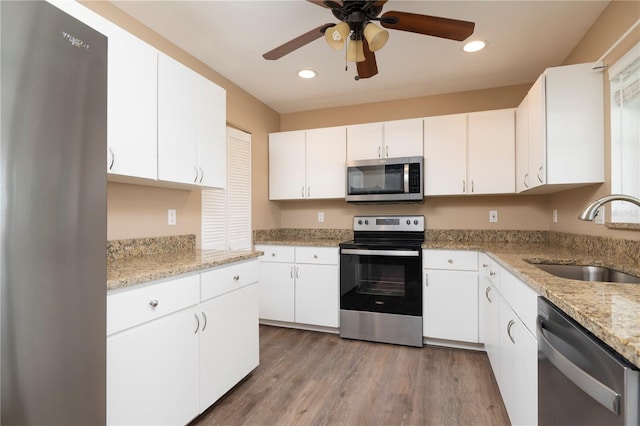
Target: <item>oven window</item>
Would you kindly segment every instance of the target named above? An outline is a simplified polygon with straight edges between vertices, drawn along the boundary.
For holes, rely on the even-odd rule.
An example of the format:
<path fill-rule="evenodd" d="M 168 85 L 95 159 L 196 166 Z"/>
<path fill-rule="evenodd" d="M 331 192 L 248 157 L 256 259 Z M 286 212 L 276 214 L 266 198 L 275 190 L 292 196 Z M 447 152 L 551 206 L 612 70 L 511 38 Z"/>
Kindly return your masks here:
<path fill-rule="evenodd" d="M 405 297 L 405 266 L 401 264 L 380 264 L 368 263 L 358 265 L 356 273 L 356 283 L 355 292 L 364 295 L 375 295 L 401 297 Z"/>
<path fill-rule="evenodd" d="M 391 194 L 404 192 L 404 165 L 400 164 L 387 165 L 383 165 L 365 166 L 348 168 L 349 195 L 376 194 Z"/>

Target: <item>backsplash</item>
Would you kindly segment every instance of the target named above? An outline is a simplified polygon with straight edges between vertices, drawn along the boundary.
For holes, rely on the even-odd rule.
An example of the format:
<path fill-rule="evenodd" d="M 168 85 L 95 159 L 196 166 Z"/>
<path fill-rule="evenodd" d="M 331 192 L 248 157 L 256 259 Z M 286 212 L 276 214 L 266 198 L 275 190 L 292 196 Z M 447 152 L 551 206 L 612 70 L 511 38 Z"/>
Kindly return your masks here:
<path fill-rule="evenodd" d="M 107 260 L 113 260 L 122 259 L 130 257 L 138 257 L 165 253 L 170 252 L 179 252 L 194 251 L 196 247 L 196 237 L 193 233 L 186 235 L 142 238 L 132 239 L 112 240 L 107 242 Z"/>
<path fill-rule="evenodd" d="M 477 243 L 486 242 L 496 242 L 513 243 L 544 244 L 547 240 L 547 231 L 529 231 L 507 230 L 430 230 L 425 230 L 425 242 L 447 242 L 460 243 L 473 242 Z"/>
<path fill-rule="evenodd" d="M 610 257 L 621 263 L 628 263 L 640 265 L 640 241 L 574 234 L 555 232 L 547 232 L 547 241 L 548 245 L 566 248 L 587 253 L 593 256 L 602 257 Z"/>
<path fill-rule="evenodd" d="M 299 228 L 284 228 L 281 229 L 254 230 L 253 234 L 255 243 L 259 243 L 265 241 L 279 241 L 302 240 L 332 240 L 345 241 L 353 239 L 353 231 L 349 229 L 321 229 Z"/>

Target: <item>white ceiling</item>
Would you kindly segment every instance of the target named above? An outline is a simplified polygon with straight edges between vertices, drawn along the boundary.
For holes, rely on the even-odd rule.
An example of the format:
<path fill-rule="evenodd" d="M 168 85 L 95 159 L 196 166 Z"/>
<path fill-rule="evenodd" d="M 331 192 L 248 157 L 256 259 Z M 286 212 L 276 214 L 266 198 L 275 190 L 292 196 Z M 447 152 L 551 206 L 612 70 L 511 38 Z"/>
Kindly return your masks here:
<path fill-rule="evenodd" d="M 262 54 L 322 24 L 337 22 L 329 10 L 302 0 L 166 1 L 112 1 L 115 5 L 197 58 L 278 112 L 283 113 L 388 100 L 530 83 L 547 67 L 561 64 L 607 5 L 609 1 L 418 1 L 389 0 L 382 12 L 395 10 L 471 21 L 476 23 L 474 34 L 469 39 L 483 39 L 489 43 L 483 51 L 472 54 L 461 52 L 462 43 L 390 29 L 389 42 L 376 55 L 379 74 L 369 79 L 355 81 L 355 67 L 352 62 L 345 72 L 344 52 L 331 49 L 322 37 L 276 61 L 262 59 Z M 312 80 L 302 80 L 295 74 L 301 68 L 313 68 L 319 76 Z"/>

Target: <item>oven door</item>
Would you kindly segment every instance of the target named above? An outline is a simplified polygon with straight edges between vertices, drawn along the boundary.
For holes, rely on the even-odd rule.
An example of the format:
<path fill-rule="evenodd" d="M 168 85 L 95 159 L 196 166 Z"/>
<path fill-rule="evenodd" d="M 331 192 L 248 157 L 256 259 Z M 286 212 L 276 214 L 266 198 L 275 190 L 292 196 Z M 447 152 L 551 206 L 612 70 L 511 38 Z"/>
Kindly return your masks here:
<path fill-rule="evenodd" d="M 422 289 L 421 282 L 422 252 L 421 248 L 399 249 L 375 247 L 377 248 L 342 248 L 340 258 L 340 309 L 415 316 L 422 316 Z"/>

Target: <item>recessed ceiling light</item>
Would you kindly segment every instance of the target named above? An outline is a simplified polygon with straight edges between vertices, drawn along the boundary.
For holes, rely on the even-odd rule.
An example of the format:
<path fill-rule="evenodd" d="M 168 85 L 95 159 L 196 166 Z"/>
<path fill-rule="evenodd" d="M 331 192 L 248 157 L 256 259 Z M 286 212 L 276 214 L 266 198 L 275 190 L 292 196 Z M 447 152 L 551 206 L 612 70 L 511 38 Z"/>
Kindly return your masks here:
<path fill-rule="evenodd" d="M 316 77 L 317 73 L 314 70 L 310 69 L 303 69 L 299 71 L 298 70 L 298 75 L 300 78 L 307 79 L 311 79 L 315 77 Z"/>
<path fill-rule="evenodd" d="M 472 52 L 476 52 L 483 49 L 486 45 L 486 42 L 485 42 L 481 40 L 475 40 L 469 42 L 464 45 L 463 50 L 470 53 Z"/>

